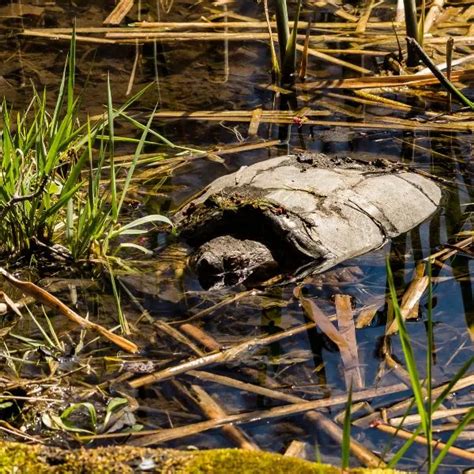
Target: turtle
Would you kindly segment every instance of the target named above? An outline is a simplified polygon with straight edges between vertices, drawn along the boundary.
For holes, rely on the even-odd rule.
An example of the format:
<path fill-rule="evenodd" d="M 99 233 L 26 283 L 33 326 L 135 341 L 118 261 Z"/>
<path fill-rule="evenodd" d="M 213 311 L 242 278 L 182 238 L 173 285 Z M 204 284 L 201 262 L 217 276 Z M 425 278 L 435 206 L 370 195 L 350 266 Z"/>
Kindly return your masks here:
<path fill-rule="evenodd" d="M 314 273 L 320 273 L 347 259 L 358 256 L 384 245 L 388 240 L 417 226 L 438 210 L 442 196 L 441 189 L 432 179 L 402 165 L 379 158 L 369 161 L 317 153 L 304 153 L 276 157 L 247 166 L 213 181 L 200 194 L 185 205 L 174 215 L 173 220 L 179 232 L 196 250 L 191 259 L 191 265 L 197 273 L 202 286 L 208 289 L 238 284 L 252 285 L 279 272 L 294 272 L 299 268 L 309 266 Z"/>

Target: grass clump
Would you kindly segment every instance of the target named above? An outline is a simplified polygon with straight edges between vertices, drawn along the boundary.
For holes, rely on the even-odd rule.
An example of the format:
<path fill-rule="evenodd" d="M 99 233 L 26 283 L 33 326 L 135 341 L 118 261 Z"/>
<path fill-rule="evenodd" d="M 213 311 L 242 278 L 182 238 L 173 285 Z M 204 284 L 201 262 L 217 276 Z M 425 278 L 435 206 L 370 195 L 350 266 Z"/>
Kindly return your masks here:
<path fill-rule="evenodd" d="M 137 143 L 134 159 L 129 166 L 123 186 L 119 189 L 116 176 L 123 171 L 114 165 L 114 121 L 117 117 L 126 115 L 126 110 L 144 91 L 140 93 L 116 111 L 113 106 L 111 89 L 108 83 L 107 113 L 93 124 L 88 120 L 82 125 L 79 120 L 79 100 L 74 96 L 75 82 L 75 42 L 73 37 L 69 57 L 65 67 L 54 110 L 48 110 L 46 92 L 40 93 L 35 90 L 27 110 L 21 114 L 14 114 L 4 102 L 2 109 L 2 125 L 0 135 L 0 252 L 4 257 L 17 256 L 29 251 L 39 242 L 48 246 L 58 243 L 67 247 L 72 260 L 93 258 L 107 262 L 111 252 L 111 241 L 127 235 L 137 235 L 146 231 L 145 226 L 156 221 L 170 223 L 168 219 L 160 215 L 146 216 L 125 225 L 119 222 L 121 212 L 139 156 L 143 149 L 151 124 L 151 118 L 146 126 L 140 124 L 141 136 Z"/>

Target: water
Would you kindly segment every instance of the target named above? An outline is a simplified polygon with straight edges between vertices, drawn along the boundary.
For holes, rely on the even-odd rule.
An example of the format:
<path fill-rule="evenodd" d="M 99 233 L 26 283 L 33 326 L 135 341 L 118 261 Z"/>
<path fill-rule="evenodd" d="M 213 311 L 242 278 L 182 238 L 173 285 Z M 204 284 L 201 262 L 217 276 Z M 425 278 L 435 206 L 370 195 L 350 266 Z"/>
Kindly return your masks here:
<path fill-rule="evenodd" d="M 140 180 L 134 196 L 143 212 L 171 212 L 217 177 L 254 162 L 285 153 L 304 150 L 372 159 L 381 156 L 408 164 L 446 180 L 442 209 L 419 227 L 375 251 L 344 263 L 322 276 L 314 276 L 305 281 L 309 291 L 326 314 L 335 314 L 333 296 L 338 293 L 352 295 L 356 312 L 365 305 L 376 304 L 379 309 L 371 325 L 357 331 L 358 348 L 367 388 L 400 383 L 394 372 L 385 366 L 380 350 L 387 312 L 387 283 L 385 261 L 388 255 L 400 291 L 411 281 L 416 263 L 441 248 L 459 232 L 472 230 L 472 135 L 468 133 L 393 130 L 388 123 L 384 129 L 295 125 L 283 128 L 261 123 L 257 136 L 272 140 L 288 133 L 288 145 L 222 156 L 224 163 L 199 158 L 165 176 L 159 175 Z M 78 85 L 82 89 L 83 111 L 91 115 L 103 113 L 108 72 L 117 105 L 124 100 L 137 51 L 139 55 L 132 89 L 136 91 L 153 81 L 155 85 L 133 108 L 138 112 L 150 112 L 158 101 L 163 111 L 272 109 L 273 93 L 265 87 L 270 83 L 270 56 L 266 42 L 231 42 L 227 46 L 222 42 L 149 43 L 144 46 L 78 43 Z M 189 349 L 163 334 L 151 321 L 162 320 L 179 329 L 178 322 L 241 292 L 241 287 L 213 293 L 204 292 L 183 259 L 190 250 L 180 243 L 171 248 L 161 234 L 150 237 L 146 244 L 157 252 L 154 260 L 137 262 L 143 271 L 139 276 L 122 275 L 123 281 L 138 300 L 122 297 L 124 312 L 137 329 L 134 338 L 145 351 L 137 360 L 144 364 L 151 361 L 156 369 L 176 364 L 192 355 Z M 87 393 L 99 407 L 109 397 L 126 392 L 137 405 L 134 416 L 147 429 L 175 427 L 205 419 L 185 393 L 194 378 L 187 376 L 135 390 L 123 389 L 119 377 L 128 371 L 133 379 L 139 370 L 104 357 L 104 351 L 73 353 L 76 339 L 67 335 L 74 327 L 53 317 L 60 338 L 67 347 L 50 356 L 13 345 L 21 357 L 35 361 L 35 365 L 21 368 L 22 377 L 39 378 L 48 373 L 48 363 L 59 374 L 88 365 L 93 371 L 80 370 L 69 379 L 77 388 L 70 402 L 85 401 Z M 17 36 L 22 27 L 65 26 L 76 16 L 78 27 L 99 26 L 112 8 L 110 2 L 96 1 L 79 7 L 60 0 L 40 13 L 16 18 L 0 18 L 1 32 L 0 91 L 17 110 L 28 105 L 32 84 L 39 89 L 57 90 L 68 48 L 68 42 Z M 318 331 L 313 330 L 268 346 L 239 361 L 213 367 L 210 371 L 254 383 L 268 383 L 268 376 L 281 391 L 309 400 L 345 392 L 341 361 L 335 346 Z M 472 264 L 472 249 L 450 258 L 442 268 L 433 267 L 433 308 L 434 333 L 433 380 L 436 385 L 450 379 L 472 355 L 470 332 L 474 323 Z M 241 297 L 194 322 L 224 346 L 283 330 L 304 322 L 303 312 L 292 296 L 293 286 L 272 288 Z M 317 452 L 324 461 L 338 463 L 341 448 L 300 415 L 243 425 L 242 429 L 263 449 L 282 453 L 293 439 L 306 441 L 314 458 Z M 237 143 L 247 138 L 248 124 L 181 120 L 154 122 L 154 128 L 174 143 L 200 149 Z M 298 95 L 298 106 L 332 111 L 327 120 L 374 123 L 389 115 L 395 119 L 426 115 L 361 104 L 327 95 L 349 91 L 319 91 Z M 76 283 L 56 291 L 59 296 L 106 327 L 113 325 L 114 310 L 108 282 L 99 281 L 92 289 Z M 230 413 L 267 409 L 281 402 L 207 382 L 198 382 Z M 420 303 L 420 318 L 408 323 L 422 378 L 425 368 L 427 299 L 426 293 Z M 209 14 L 210 3 L 174 2 L 168 14 L 160 7 L 161 21 L 196 20 Z M 202 448 L 233 446 L 218 429 L 165 443 L 176 448 L 195 446 Z M 353 427 L 353 435 L 376 452 L 384 452 L 392 438 L 375 430 Z M 319 78 L 341 78 L 357 76 L 353 71 L 311 59 L 309 72 Z M 416 97 L 403 89 L 389 98 L 440 112 L 445 106 L 434 97 Z M 416 469 L 423 465 L 426 450 L 418 445 L 410 449 L 400 467 Z M 261 6 L 253 2 L 241 2 L 228 8 L 240 14 L 262 18 Z M 36 325 L 25 319 L 13 332 L 42 338 Z M 455 472 L 467 466 L 469 462 L 447 456 L 443 472 Z M 141 18 L 157 19 L 157 4 L 142 2 Z M 448 404 L 454 407 L 472 404 L 468 393 L 462 392 Z M 404 360 L 397 335 L 391 338 L 393 357 Z M 55 436 L 48 441 L 62 446 L 74 444 L 69 438 Z M 373 406 L 382 406 L 405 396 L 407 392 L 377 401 Z M 151 319 L 136 323 L 140 315 L 137 303 L 149 312 Z M 39 437 L 45 429 L 33 414 L 36 425 L 29 427 Z M 147 147 L 147 153 L 171 151 L 157 145 Z M 94 388 L 99 382 L 107 389 L 105 398 Z M 327 413 L 331 418 L 345 409 L 341 406 Z M 128 145 L 118 147 L 118 154 L 131 152 Z M 126 135 L 130 128 L 122 124 L 117 133 Z M 367 67 L 373 64 L 370 58 L 357 64 Z M 59 412 L 68 404 L 64 401 L 55 407 Z M 456 444 L 467 449 L 469 441 L 460 441 Z M 139 19 L 136 8 L 129 19 Z M 4 372 L 11 375 L 11 368 L 5 363 Z M 73 288 L 77 295 L 77 304 L 72 300 Z M 446 441 L 448 433 L 439 436 Z M 24 6 L 36 3 L 23 1 Z"/>

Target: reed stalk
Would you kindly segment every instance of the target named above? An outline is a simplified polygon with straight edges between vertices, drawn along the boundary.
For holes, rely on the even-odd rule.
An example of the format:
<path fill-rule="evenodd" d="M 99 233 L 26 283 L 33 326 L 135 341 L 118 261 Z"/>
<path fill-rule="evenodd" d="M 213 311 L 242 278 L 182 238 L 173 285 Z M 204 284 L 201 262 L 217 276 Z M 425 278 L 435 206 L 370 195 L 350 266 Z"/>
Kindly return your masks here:
<path fill-rule="evenodd" d="M 416 0 L 404 0 L 405 17 L 406 31 L 407 40 L 411 38 L 420 42 L 420 31 L 418 27 L 417 14 Z M 409 67 L 413 67 L 417 65 L 419 61 L 416 49 L 408 41 L 407 54 L 407 64 Z"/>

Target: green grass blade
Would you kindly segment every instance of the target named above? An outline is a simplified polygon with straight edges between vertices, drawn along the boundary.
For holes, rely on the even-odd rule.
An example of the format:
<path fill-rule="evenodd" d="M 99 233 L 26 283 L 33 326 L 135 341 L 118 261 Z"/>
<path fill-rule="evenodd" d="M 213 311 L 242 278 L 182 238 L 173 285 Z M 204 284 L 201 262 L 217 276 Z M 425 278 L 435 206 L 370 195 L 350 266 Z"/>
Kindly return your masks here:
<path fill-rule="evenodd" d="M 423 428 L 420 424 L 413 433 L 411 437 L 407 440 L 397 452 L 390 460 L 390 461 L 387 465 L 388 468 L 394 468 L 398 464 L 415 441 L 416 437 L 422 432 Z"/>
<path fill-rule="evenodd" d="M 110 81 L 110 77 L 108 74 L 107 79 L 107 110 L 108 116 L 109 138 L 109 152 L 110 174 L 110 187 L 111 199 L 112 217 L 115 223 L 118 218 L 117 197 L 116 174 L 114 156 L 114 115 L 112 99 L 112 94 Z"/>
<path fill-rule="evenodd" d="M 464 429 L 474 418 L 474 409 L 472 407 L 453 432 L 438 456 L 433 463 L 429 472 L 435 474 L 437 470 L 445 456 L 448 454 L 449 449 L 454 443 L 460 434 Z"/>
<path fill-rule="evenodd" d="M 38 219 L 38 223 L 41 225 L 46 223 L 47 219 L 54 215 L 62 208 L 66 205 L 68 201 L 81 187 L 84 184 L 83 183 L 77 183 L 74 187 L 70 189 L 60 197 L 57 202 L 53 205 L 44 210 L 42 214 Z"/>
<path fill-rule="evenodd" d="M 450 393 L 457 382 L 467 373 L 471 366 L 474 362 L 474 356 L 467 360 L 461 368 L 452 379 L 435 401 L 432 405 L 432 412 L 436 411 L 445 400 Z"/>
<path fill-rule="evenodd" d="M 421 386 L 419 374 L 416 365 L 416 361 L 405 324 L 405 322 L 402 316 L 398 302 L 393 276 L 388 259 L 387 260 L 387 276 L 389 287 L 390 295 L 399 328 L 399 334 L 401 343 L 413 393 L 416 401 L 417 409 L 422 421 L 422 425 L 426 435 L 429 427 L 429 423 L 427 419 L 427 414 L 425 408 L 423 391 Z"/>
<path fill-rule="evenodd" d="M 425 404 L 427 415 L 427 420 L 426 435 L 428 442 L 428 469 L 430 469 L 433 461 L 432 432 L 432 359 L 434 351 L 433 343 L 434 343 L 433 323 L 432 314 L 433 310 L 432 303 L 432 273 L 431 264 L 428 262 L 428 298 L 427 321 L 427 344 L 426 367 L 426 399 Z"/>
<path fill-rule="evenodd" d="M 76 63 L 75 65 L 76 57 L 76 26 L 74 20 L 70 44 L 70 48 L 68 64 L 68 77 L 67 100 L 67 113 L 72 114 L 74 107 L 74 95 L 75 81 Z"/>
<path fill-rule="evenodd" d="M 130 335 L 130 330 L 127 318 L 126 317 L 123 312 L 121 304 L 120 297 L 116 283 L 115 277 L 113 273 L 112 268 L 108 259 L 107 260 L 106 265 L 108 272 L 112 288 L 115 303 L 119 322 L 122 333 L 126 335 Z"/>
<path fill-rule="evenodd" d="M 349 469 L 350 455 L 351 431 L 351 419 L 352 397 L 352 383 L 349 388 L 348 395 L 348 399 L 346 405 L 344 417 L 343 427 L 342 450 L 342 469 Z"/>
<path fill-rule="evenodd" d="M 137 164 L 139 158 L 143 150 L 145 142 L 149 132 L 156 108 L 155 108 L 150 116 L 145 128 L 142 133 L 139 144 L 136 148 L 133 159 L 128 171 L 122 191 L 120 199 L 118 206 L 118 212 L 120 212 L 125 198 L 128 192 L 129 186 Z"/>
<path fill-rule="evenodd" d="M 38 321 L 28 307 L 26 305 L 26 310 L 36 326 L 39 330 L 43 336 L 48 345 L 52 348 L 56 346 L 49 336 L 46 331 L 43 327 Z"/>
<path fill-rule="evenodd" d="M 135 228 L 142 225 L 155 222 L 160 222 L 165 223 L 172 226 L 172 222 L 165 216 L 157 214 L 153 214 L 142 217 L 131 222 L 110 233 L 109 239 L 117 237 L 120 235 L 133 234 L 145 233 L 146 231 Z"/>

